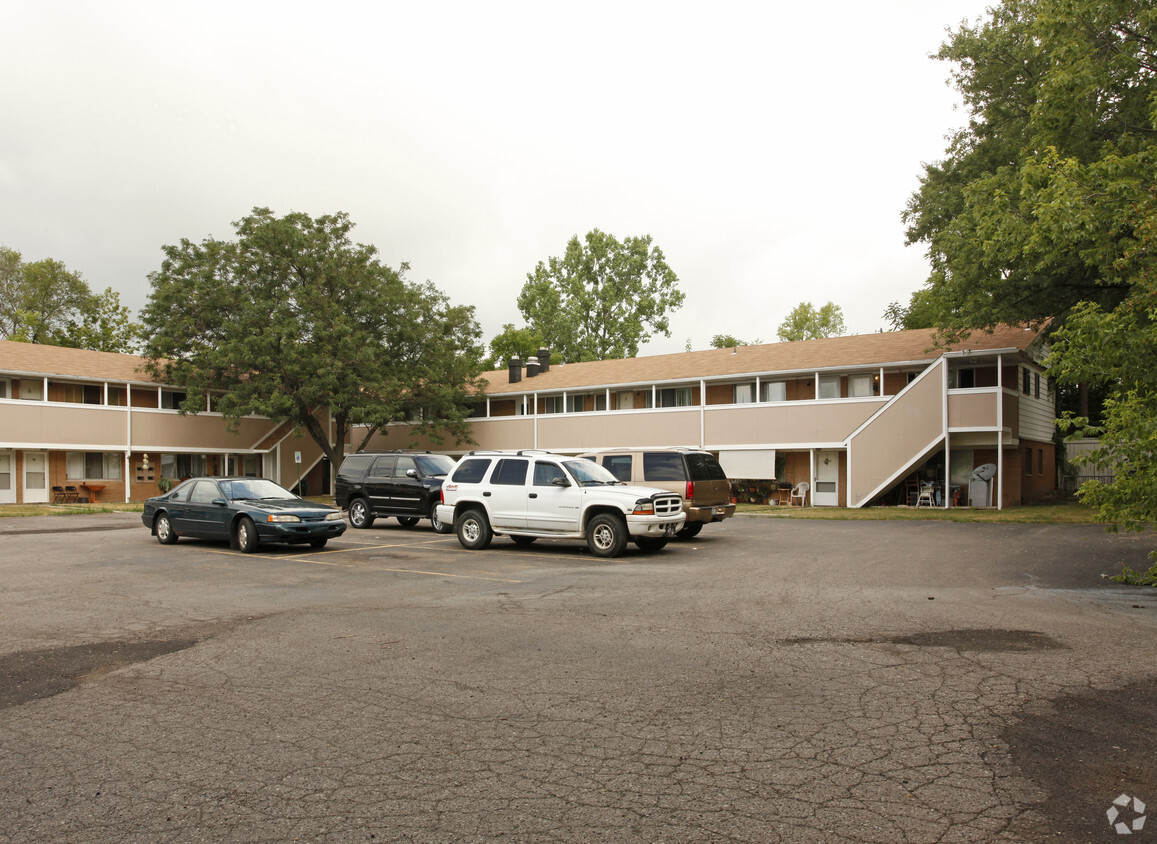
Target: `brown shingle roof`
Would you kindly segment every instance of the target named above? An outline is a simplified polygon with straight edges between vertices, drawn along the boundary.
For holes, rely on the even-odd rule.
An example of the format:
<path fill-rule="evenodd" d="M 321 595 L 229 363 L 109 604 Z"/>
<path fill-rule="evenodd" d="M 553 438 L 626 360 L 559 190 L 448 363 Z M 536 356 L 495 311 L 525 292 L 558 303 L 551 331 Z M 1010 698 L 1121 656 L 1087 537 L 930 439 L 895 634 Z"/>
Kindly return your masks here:
<path fill-rule="evenodd" d="M 143 370 L 144 359 L 137 356 L 12 341 L 0 340 L 0 372 L 87 379 L 104 381 L 157 383 Z"/>
<path fill-rule="evenodd" d="M 992 333 L 976 332 L 966 340 L 940 349 L 935 348 L 935 329 L 915 330 L 857 335 L 815 340 L 747 346 L 613 360 L 553 365 L 549 371 L 513 384 L 508 383 L 508 370 L 504 369 L 482 374 L 489 384 L 486 394 L 495 395 L 558 391 L 609 386 L 710 379 L 722 377 L 874 365 L 896 365 L 908 363 L 930 363 L 947 350 L 965 350 L 986 351 L 1004 349 L 1026 350 L 1041 334 L 1038 330 L 1021 327 L 1002 327 Z"/>

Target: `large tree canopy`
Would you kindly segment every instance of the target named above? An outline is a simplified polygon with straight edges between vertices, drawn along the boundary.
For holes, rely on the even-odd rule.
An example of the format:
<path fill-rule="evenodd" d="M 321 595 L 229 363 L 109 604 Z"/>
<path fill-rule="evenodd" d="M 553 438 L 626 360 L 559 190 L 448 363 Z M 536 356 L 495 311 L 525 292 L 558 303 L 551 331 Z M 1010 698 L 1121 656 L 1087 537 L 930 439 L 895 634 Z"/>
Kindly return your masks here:
<path fill-rule="evenodd" d="M 777 329 L 777 335 L 780 341 L 787 342 L 840 336 L 847 332 L 841 308 L 830 301 L 817 309 L 809 302 L 802 302 L 787 316 Z"/>
<path fill-rule="evenodd" d="M 136 351 L 140 337 L 140 326 L 133 322 L 128 308 L 121 305 L 118 294 L 110 287 L 102 294 L 95 296 L 79 272 L 69 270 L 62 262 L 52 259 L 24 263 L 20 252 L 0 246 L 0 338 L 29 342 L 122 353 Z"/>
<path fill-rule="evenodd" d="M 926 167 L 920 188 L 908 205 L 909 240 L 927 244 L 933 270 L 926 287 L 891 315 L 908 327 L 927 319 L 955 333 L 1007 323 L 1052 321 L 1050 372 L 1064 385 L 1100 381 L 1106 398 L 1099 427 L 1073 418 L 1068 428 L 1101 437 L 1102 449 L 1091 457 L 1118 467 L 1116 483 L 1083 487 L 1082 498 L 1099 507 L 1102 519 L 1133 529 L 1157 518 L 1157 381 L 1156 278 L 1154 272 L 1157 220 L 1157 10 L 1151 0 L 1004 0 L 981 25 L 960 27 L 942 48 L 939 57 L 957 64 L 954 78 L 970 111 L 970 124 L 954 136 L 945 161 Z"/>
<path fill-rule="evenodd" d="M 396 271 L 378 261 L 376 248 L 349 240 L 353 224 L 344 212 L 315 219 L 298 212 L 278 218 L 267 208 L 255 208 L 251 215 L 235 223 L 237 240 L 166 245 L 161 269 L 149 275 L 153 289 L 142 317 L 148 330 L 146 350 L 153 373 L 189 392 L 182 411 L 203 411 L 207 394 L 215 394 L 212 407 L 234 421 L 247 414 L 260 414 L 305 429 L 337 468 L 342 460 L 348 423 L 367 425 L 362 445 L 385 423 L 422 416 L 417 429 L 438 438 L 470 439 L 465 417 L 469 391 L 474 388 L 481 351 L 473 307 L 453 306 L 431 283 L 415 284 L 404 280 L 407 264 Z M 334 445 L 324 421 L 327 409 L 336 423 Z"/>
<path fill-rule="evenodd" d="M 944 162 L 928 165 L 905 213 L 909 242 L 926 244 L 933 272 L 907 308 L 891 309 L 888 317 L 898 327 L 921 327 L 930 323 L 958 333 L 1005 323 L 1063 323 L 1076 303 L 1093 302 L 1110 309 L 1128 297 L 1135 271 L 1126 255 L 1139 220 L 1151 205 L 1155 166 L 1157 69 L 1153 3 L 1134 0 L 1003 0 L 983 22 L 954 31 L 937 56 L 957 66 L 952 76 L 970 114 L 968 126 L 954 134 Z"/>
<path fill-rule="evenodd" d="M 552 351 L 557 350 L 567 363 L 636 356 L 640 345 L 657 332 L 670 337 L 668 313 L 682 305 L 684 294 L 678 287 L 678 279 L 649 235 L 619 240 L 596 229 L 589 232 L 581 242 L 577 236 L 572 237 L 562 258 L 552 257 L 529 274 L 518 298 L 518 305 L 530 328 L 539 334 Z"/>

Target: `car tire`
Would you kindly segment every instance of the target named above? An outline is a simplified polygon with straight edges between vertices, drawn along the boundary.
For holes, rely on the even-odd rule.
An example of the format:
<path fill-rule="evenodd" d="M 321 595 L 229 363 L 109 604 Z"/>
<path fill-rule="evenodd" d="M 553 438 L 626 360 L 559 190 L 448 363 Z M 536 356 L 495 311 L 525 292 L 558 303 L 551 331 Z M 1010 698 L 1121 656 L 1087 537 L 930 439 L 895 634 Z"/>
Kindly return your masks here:
<path fill-rule="evenodd" d="M 316 549 L 320 549 L 325 547 L 328 541 L 328 537 L 321 537 L 319 538 L 311 539 L 308 544 L 312 548 Z"/>
<path fill-rule="evenodd" d="M 677 532 L 676 536 L 681 539 L 689 539 L 698 535 L 703 527 L 703 522 L 694 522 L 692 523 L 688 523 Z"/>
<path fill-rule="evenodd" d="M 243 553 L 251 553 L 257 550 L 259 543 L 257 532 L 254 522 L 248 516 L 243 516 L 237 523 L 235 531 L 237 548 Z"/>
<path fill-rule="evenodd" d="M 419 517 L 398 517 L 398 520 L 401 525 L 405 527 L 412 527 L 419 523 Z"/>
<path fill-rule="evenodd" d="M 455 522 L 455 530 L 459 541 L 462 546 L 470 550 L 479 550 L 488 546 L 493 538 L 493 532 L 484 511 L 477 509 L 469 509 L 462 513 Z"/>
<path fill-rule="evenodd" d="M 452 526 L 445 524 L 438 516 L 436 511 L 437 503 L 430 508 L 430 518 L 432 526 L 436 533 L 443 534 L 451 533 L 453 529 Z"/>
<path fill-rule="evenodd" d="M 652 553 L 661 550 L 667 545 L 668 541 L 667 537 L 638 537 L 635 541 L 636 546 L 645 553 Z"/>
<path fill-rule="evenodd" d="M 511 540 L 517 545 L 524 546 L 534 543 L 537 538 L 538 537 L 522 535 L 510 535 Z"/>
<path fill-rule="evenodd" d="M 356 529 L 369 529 L 374 525 L 375 518 L 370 510 L 366 501 L 362 498 L 355 498 L 349 504 L 348 511 L 350 524 Z"/>
<path fill-rule="evenodd" d="M 165 545 L 175 544 L 179 536 L 173 528 L 170 520 L 166 513 L 162 513 L 156 519 L 154 525 L 154 532 L 160 544 Z"/>
<path fill-rule="evenodd" d="M 596 516 L 589 521 L 586 533 L 588 549 L 596 556 L 609 558 L 621 555 L 626 545 L 628 536 L 625 522 L 621 517 L 608 513 L 604 513 Z"/>

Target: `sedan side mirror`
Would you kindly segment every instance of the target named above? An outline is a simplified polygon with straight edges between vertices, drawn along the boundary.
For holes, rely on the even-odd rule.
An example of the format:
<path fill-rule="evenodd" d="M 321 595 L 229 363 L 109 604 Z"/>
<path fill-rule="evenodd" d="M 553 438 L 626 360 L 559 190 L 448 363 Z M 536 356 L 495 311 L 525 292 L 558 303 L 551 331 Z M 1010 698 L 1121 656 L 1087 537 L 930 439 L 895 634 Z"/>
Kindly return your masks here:
<path fill-rule="evenodd" d="M 227 501 L 223 498 L 214 498 L 211 503 L 215 505 L 223 507 L 227 506 Z"/>

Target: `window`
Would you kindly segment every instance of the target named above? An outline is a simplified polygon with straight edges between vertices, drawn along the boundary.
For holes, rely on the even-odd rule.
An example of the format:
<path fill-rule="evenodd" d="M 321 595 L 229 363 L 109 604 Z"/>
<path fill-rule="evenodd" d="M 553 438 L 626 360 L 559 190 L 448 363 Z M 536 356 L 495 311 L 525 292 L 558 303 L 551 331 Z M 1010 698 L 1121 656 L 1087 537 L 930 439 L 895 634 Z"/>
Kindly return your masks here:
<path fill-rule="evenodd" d="M 115 452 L 66 452 L 66 474 L 69 480 L 119 480 L 122 476 L 122 465 L 123 455 Z"/>
<path fill-rule="evenodd" d="M 417 465 L 413 457 L 403 455 L 398 457 L 396 463 L 393 474 L 395 478 L 409 478 L 408 472 L 413 471 L 416 475 L 417 471 Z"/>
<path fill-rule="evenodd" d="M 787 400 L 786 395 L 786 382 L 780 381 L 775 382 L 767 382 L 761 383 L 761 401 L 766 402 L 782 402 Z"/>
<path fill-rule="evenodd" d="M 19 398 L 25 400 L 42 401 L 44 398 L 44 385 L 42 380 L 36 379 L 21 379 L 19 382 Z"/>
<path fill-rule="evenodd" d="M 669 481 L 682 481 L 686 480 L 682 454 L 675 452 L 645 452 L 643 456 L 643 463 L 644 481 L 650 482 Z"/>
<path fill-rule="evenodd" d="M 573 413 L 580 413 L 585 411 L 585 396 L 579 395 L 576 396 L 572 395 L 567 397 L 567 411 Z"/>
<path fill-rule="evenodd" d="M 0 399 L 7 399 L 11 397 L 11 383 L 9 379 L 0 379 Z"/>
<path fill-rule="evenodd" d="M 563 413 L 563 396 L 548 396 L 541 399 L 543 413 Z"/>
<path fill-rule="evenodd" d="M 108 387 L 108 404 L 112 406 L 122 406 L 126 405 L 126 388 Z"/>
<path fill-rule="evenodd" d="M 659 407 L 682 407 L 691 406 L 692 402 L 692 390 L 689 386 L 685 388 L 667 388 L 659 391 Z"/>
<path fill-rule="evenodd" d="M 754 402 L 754 384 L 736 384 L 733 388 L 733 403 L 750 403 Z"/>
<path fill-rule="evenodd" d="M 262 473 L 261 470 L 261 455 L 245 455 L 243 458 L 243 467 L 242 474 L 247 477 L 260 477 Z"/>
<path fill-rule="evenodd" d="M 397 456 L 382 456 L 375 460 L 368 473 L 368 477 L 377 478 L 392 478 L 394 475 L 394 467 L 397 460 Z"/>
<path fill-rule="evenodd" d="M 820 390 L 819 399 L 834 399 L 840 397 L 840 378 L 837 376 L 833 377 L 822 377 L 819 382 Z"/>
<path fill-rule="evenodd" d="M 949 375 L 949 388 L 955 388 L 967 389 L 975 387 L 975 369 L 969 368 L 964 369 L 950 370 Z"/>
<path fill-rule="evenodd" d="M 873 376 L 869 374 L 849 375 L 848 382 L 848 393 L 849 397 L 865 397 L 872 396 L 873 392 Z"/>
<path fill-rule="evenodd" d="M 533 481 L 535 486 L 553 486 L 556 479 L 561 479 L 565 481 L 567 477 L 562 468 L 557 465 L 550 463 L 535 463 Z"/>
<path fill-rule="evenodd" d="M 470 459 L 462 462 L 454 472 L 452 481 L 456 483 L 480 483 L 485 475 L 487 469 L 491 462 L 489 459 Z"/>
<path fill-rule="evenodd" d="M 632 462 L 632 455 L 611 455 L 604 458 L 603 466 L 617 479 L 626 482 L 631 482 Z"/>
<path fill-rule="evenodd" d="M 210 503 L 216 499 L 222 497 L 216 483 L 211 481 L 199 481 L 195 485 L 189 498 L 190 503 Z"/>
<path fill-rule="evenodd" d="M 12 466 L 13 458 L 11 453 L 0 453 L 0 491 L 6 491 L 12 489 Z"/>
<path fill-rule="evenodd" d="M 526 481 L 528 461 L 519 459 L 501 459 L 498 463 L 491 477 L 491 483 L 495 485 L 524 485 Z"/>
<path fill-rule="evenodd" d="M 1024 449 L 1024 460 L 1025 464 L 1024 469 L 1024 473 L 1026 476 L 1032 474 L 1032 470 L 1033 456 L 1031 447 Z"/>
<path fill-rule="evenodd" d="M 160 398 L 160 407 L 166 409 L 179 409 L 181 403 L 185 401 L 187 397 L 187 393 L 167 390 L 162 390 Z"/>
<path fill-rule="evenodd" d="M 1022 382 L 1022 391 L 1025 395 L 1029 395 L 1031 392 L 1031 372 L 1026 366 L 1022 371 L 1023 375 Z"/>
<path fill-rule="evenodd" d="M 1039 399 L 1041 394 L 1041 379 L 1039 373 L 1034 373 L 1034 397 Z"/>

